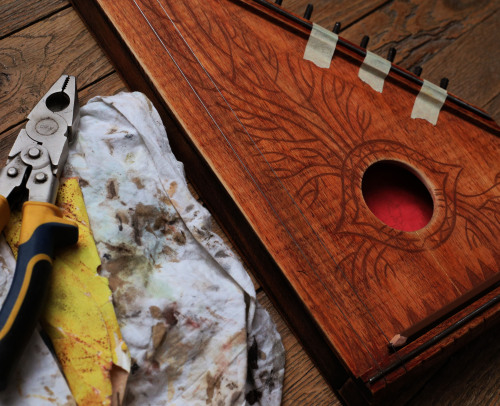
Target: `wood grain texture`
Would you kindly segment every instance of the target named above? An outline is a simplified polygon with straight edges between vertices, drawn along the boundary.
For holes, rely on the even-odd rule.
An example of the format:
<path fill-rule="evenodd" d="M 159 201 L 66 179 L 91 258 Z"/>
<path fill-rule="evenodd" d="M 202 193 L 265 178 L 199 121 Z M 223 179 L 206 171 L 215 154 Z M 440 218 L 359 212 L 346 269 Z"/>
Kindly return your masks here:
<path fill-rule="evenodd" d="M 2 116 L 0 123 L 0 133 L 4 132 L 10 125 L 20 122 L 34 106 L 46 91 L 48 83 L 52 83 L 63 74 L 70 72 L 76 77 L 79 88 L 85 87 L 100 77 L 114 71 L 107 58 L 97 46 L 82 22 L 72 9 L 67 9 L 59 13 L 1 40 L 0 41 L 0 65 L 2 69 L 0 76 L 0 109 Z"/>
<path fill-rule="evenodd" d="M 335 22 L 339 22 L 346 27 L 361 19 L 375 10 L 387 2 L 387 0 L 362 1 L 358 0 L 352 1 L 344 0 L 336 1 L 333 7 L 331 0 L 312 0 L 308 1 L 300 0 L 284 0 L 283 7 L 299 16 L 303 15 L 307 5 L 311 3 L 314 11 L 310 20 L 326 28 L 332 29 Z"/>
<path fill-rule="evenodd" d="M 500 101 L 497 97 L 500 93 L 500 48 L 498 44 L 498 38 L 500 34 L 500 7 L 496 12 L 468 30 L 466 35 L 461 36 L 434 56 L 423 65 L 426 77 L 435 78 L 446 77 L 450 78 L 449 90 L 463 98 L 483 108 L 490 113 L 496 121 L 500 123 Z"/>
<path fill-rule="evenodd" d="M 166 11 L 143 2 L 137 2 L 148 21 L 142 27 L 132 22 L 141 16 L 133 6 L 123 9 L 104 2 L 106 9 L 125 42 L 132 47 L 147 75 L 192 141 L 230 192 L 249 222 L 265 243 L 272 245 L 273 257 L 353 374 L 366 377 L 380 366 L 394 361 L 400 356 L 387 354 L 387 338 L 436 311 L 498 272 L 498 253 L 494 243 L 497 224 L 489 224 L 490 201 L 495 198 L 495 171 L 487 162 L 498 162 L 498 149 L 489 146 L 499 140 L 467 121 L 461 121 L 453 110 L 442 111 L 437 127 L 408 118 L 418 89 L 392 80 L 386 82 L 383 95 L 376 94 L 356 79 L 359 60 L 339 56 L 328 72 L 302 62 L 301 55 L 289 51 L 305 48 L 305 37 L 276 29 L 269 21 L 251 13 L 243 14 L 235 3 L 224 3 L 224 7 L 216 7 L 207 2 L 188 8 L 180 4 L 165 3 Z M 378 225 L 363 204 L 359 186 L 363 172 L 370 164 L 382 159 L 399 160 L 414 168 L 431 188 L 436 204 L 434 217 L 429 226 L 415 234 L 402 234 Z M 406 354 L 428 338 L 424 337 L 401 351 Z M 156 62 L 159 58 L 172 68 L 160 71 Z M 406 365 L 410 369 L 424 360 L 422 355 Z M 442 139 L 447 139 L 455 147 L 451 151 Z M 188 121 L 193 114 L 200 118 L 199 122 Z M 430 336 L 443 329 L 444 325 L 434 329 Z M 378 110 L 367 108 L 367 104 L 377 105 Z M 225 141 L 216 142 L 221 133 Z M 484 160 L 471 159 L 471 154 Z"/>
<path fill-rule="evenodd" d="M 497 122 L 500 122 L 500 94 L 496 94 L 485 106 L 484 104 L 484 109 L 489 112 L 494 117 Z"/>
<path fill-rule="evenodd" d="M 479 345 L 471 345 L 465 348 L 452 358 L 446 367 L 441 370 L 417 397 L 412 406 L 439 405 L 453 405 L 464 404 L 468 406 L 483 404 L 484 399 L 494 399 L 493 395 L 498 393 L 498 367 L 500 361 L 494 354 L 499 349 L 495 337 L 499 332 L 492 331 L 490 336 L 483 337 L 490 341 L 481 340 Z M 308 389 L 307 385 L 299 386 L 289 384 L 285 390 L 285 398 L 284 404 L 294 404 L 295 395 L 291 397 L 288 392 L 292 391 L 302 399 L 307 398 Z M 288 364 L 287 375 L 299 376 L 301 371 L 307 370 L 310 361 L 304 361 L 306 366 L 302 368 L 301 361 Z M 476 86 L 470 82 L 470 88 L 465 89 L 472 93 L 482 94 L 484 85 Z M 95 86 L 90 86 L 84 90 L 89 95 L 95 96 L 102 92 Z M 325 12 L 331 16 L 336 15 L 335 3 L 331 2 L 331 8 Z M 442 63 L 447 63 L 451 69 L 454 65 L 453 60 L 447 59 Z M 297 354 L 300 353 L 297 346 L 287 347 L 291 353 L 297 348 Z M 331 23 L 325 22 L 325 27 L 330 27 L 336 19 L 332 17 Z M 11 147 L 5 148 L 3 138 L 0 143 L 0 148 L 7 150 Z M 326 397 L 325 403 L 313 403 L 317 405 L 330 404 L 330 400 Z M 474 31 L 481 32 L 480 27 L 484 24 L 480 22 Z M 297 8 L 299 15 L 307 2 Z M 320 17 L 316 13 L 319 8 L 317 7 L 312 19 Z M 456 55 L 460 56 L 460 48 L 456 48 Z M 498 98 L 498 94 L 489 104 L 493 104 Z M 439 56 L 441 50 L 437 49 L 434 55 Z M 285 8 L 291 1 L 285 0 L 284 4 Z M 55 36 L 54 42 L 63 41 Z M 467 53 L 463 53 L 462 57 L 467 60 Z M 427 65 L 424 74 L 430 71 Z M 481 45 L 475 50 L 481 52 Z M 358 42 L 358 38 L 353 38 L 354 42 Z M 69 64 L 70 58 L 65 63 Z M 4 132 L 0 137 L 5 137 Z M 31 52 L 37 52 L 34 48 Z M 485 62 L 485 66 L 491 65 Z M 493 111 L 487 107 L 487 111 Z M 483 358 L 480 354 L 486 354 Z M 479 37 L 480 41 L 485 39 Z M 50 32 L 50 25 L 47 31 Z M 88 41 L 93 41 L 91 37 Z M 284 340 L 288 340 L 285 335 Z M 323 390 L 328 390 L 325 386 Z M 285 399 L 293 400 L 289 402 Z"/>
<path fill-rule="evenodd" d="M 369 50 L 385 57 L 390 47 L 395 47 L 398 51 L 395 62 L 408 69 L 418 66 L 423 67 L 423 77 L 434 83 L 439 83 L 442 76 L 450 79 L 449 89 L 461 97 L 484 108 L 500 90 L 500 80 L 498 76 L 500 69 L 500 52 L 497 41 L 498 35 L 500 3 L 494 0 L 485 0 L 477 1 L 463 0 L 453 1 L 443 0 L 409 1 L 397 0 L 387 4 L 341 33 L 342 35 L 357 44 L 364 35 L 370 35 Z M 496 107 L 492 106 L 490 114 L 496 113 Z M 485 81 L 489 81 L 489 85 L 481 86 Z"/>
<path fill-rule="evenodd" d="M 69 5 L 68 0 L 25 0 L 21 1 L 17 0 L 2 0 L 0 3 L 0 38 L 8 35 L 14 31 L 18 30 L 33 22 L 34 22 Z"/>
<path fill-rule="evenodd" d="M 102 78 L 97 82 L 79 91 L 79 101 L 81 106 L 85 105 L 92 98 L 96 96 L 108 96 L 116 94 L 120 92 L 128 90 L 125 84 L 116 72 Z"/>
<path fill-rule="evenodd" d="M 413 400 L 407 406 L 453 406 L 457 405 L 466 406 L 496 406 L 500 404 L 500 376 L 498 368 L 500 364 L 500 347 L 498 338 L 500 333 L 500 326 L 497 326 L 482 337 L 454 355 L 440 371 L 435 374 L 433 378 Z"/>

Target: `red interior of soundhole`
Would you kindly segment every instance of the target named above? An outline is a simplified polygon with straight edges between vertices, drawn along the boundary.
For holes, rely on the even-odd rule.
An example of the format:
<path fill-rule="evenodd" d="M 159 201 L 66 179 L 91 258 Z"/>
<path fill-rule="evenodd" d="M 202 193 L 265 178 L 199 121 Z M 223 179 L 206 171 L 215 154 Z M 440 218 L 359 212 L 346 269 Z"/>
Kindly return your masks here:
<path fill-rule="evenodd" d="M 362 179 L 362 190 L 363 196 L 370 210 L 383 222 L 392 228 L 404 231 L 416 231 L 427 225 L 433 214 L 433 200 L 428 190 L 419 178 L 401 164 L 388 161 L 382 161 L 374 164 L 367 169 Z"/>

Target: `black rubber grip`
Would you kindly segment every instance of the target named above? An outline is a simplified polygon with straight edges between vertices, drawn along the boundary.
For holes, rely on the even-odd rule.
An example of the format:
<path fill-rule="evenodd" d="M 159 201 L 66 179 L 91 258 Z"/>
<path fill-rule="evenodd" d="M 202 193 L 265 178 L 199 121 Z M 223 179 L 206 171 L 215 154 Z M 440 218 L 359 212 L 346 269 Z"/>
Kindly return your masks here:
<path fill-rule="evenodd" d="M 14 277 L 6 299 L 0 311 L 0 390 L 5 389 L 10 375 L 28 342 L 41 314 L 48 290 L 48 285 L 52 268 L 52 259 L 56 248 L 76 244 L 78 237 L 78 227 L 61 223 L 53 222 L 43 224 L 37 227 L 29 240 L 19 246 L 18 257 Z"/>

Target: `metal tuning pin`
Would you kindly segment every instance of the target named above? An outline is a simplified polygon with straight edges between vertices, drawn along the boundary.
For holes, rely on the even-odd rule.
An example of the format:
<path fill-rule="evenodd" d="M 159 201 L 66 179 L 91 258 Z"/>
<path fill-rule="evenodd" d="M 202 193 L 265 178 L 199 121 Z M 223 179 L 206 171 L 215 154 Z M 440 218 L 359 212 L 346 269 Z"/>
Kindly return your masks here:
<path fill-rule="evenodd" d="M 417 66 L 413 69 L 413 73 L 418 76 L 421 76 L 423 69 L 421 66 Z"/>
<path fill-rule="evenodd" d="M 336 22 L 333 28 L 332 32 L 336 34 L 339 34 L 340 32 L 341 27 L 341 23 L 340 22 Z"/>
<path fill-rule="evenodd" d="M 275 0 L 275 2 L 276 4 L 281 6 L 282 5 L 282 1 L 284 0 Z"/>
<path fill-rule="evenodd" d="M 366 35 L 362 38 L 360 45 L 362 49 L 363 48 L 366 49 L 368 45 L 370 37 Z"/>
<path fill-rule="evenodd" d="M 308 20 L 310 20 L 313 10 L 313 6 L 312 4 L 308 4 L 304 13 L 303 17 Z"/>
<path fill-rule="evenodd" d="M 392 47 L 388 50 L 387 60 L 391 62 L 391 63 L 394 62 L 397 51 L 396 48 Z"/>
<path fill-rule="evenodd" d="M 445 77 L 443 77 L 440 82 L 440 87 L 446 90 L 448 86 L 449 82 L 449 79 Z"/>

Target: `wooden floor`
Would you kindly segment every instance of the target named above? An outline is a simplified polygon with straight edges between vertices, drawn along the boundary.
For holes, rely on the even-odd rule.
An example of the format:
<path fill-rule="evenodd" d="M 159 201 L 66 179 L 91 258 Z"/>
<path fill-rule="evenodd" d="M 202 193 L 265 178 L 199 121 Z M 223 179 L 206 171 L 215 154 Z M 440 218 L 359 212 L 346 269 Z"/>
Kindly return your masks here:
<path fill-rule="evenodd" d="M 395 62 L 406 68 L 423 66 L 423 77 L 437 84 L 443 76 L 450 79 L 449 91 L 487 111 L 500 123 L 500 0 L 397 0 L 393 1 L 373 0 L 315 0 L 312 20 L 330 29 L 337 20 L 342 22 L 341 36 L 358 43 L 364 35 L 371 35 L 369 50 L 384 56 L 392 45 L 399 49 Z M 0 0 L 0 158 L 3 162 L 27 114 L 50 85 L 63 73 L 77 76 L 81 104 L 96 95 L 109 95 L 125 89 L 125 85 L 67 0 Z M 428 374 L 420 389 L 410 397 L 409 405 L 500 405 L 500 325 L 457 353 L 437 370 Z M 339 405 L 340 401 L 321 377 L 306 353 L 274 309 L 262 289 L 258 286 L 258 295 L 261 302 L 271 313 L 280 330 L 287 353 L 287 367 L 283 401 L 283 405 Z M 283 7 L 302 15 L 307 0 L 284 0 Z"/>

